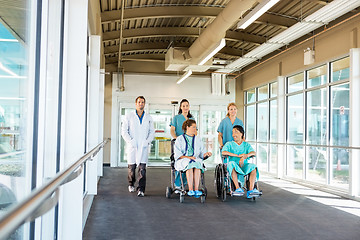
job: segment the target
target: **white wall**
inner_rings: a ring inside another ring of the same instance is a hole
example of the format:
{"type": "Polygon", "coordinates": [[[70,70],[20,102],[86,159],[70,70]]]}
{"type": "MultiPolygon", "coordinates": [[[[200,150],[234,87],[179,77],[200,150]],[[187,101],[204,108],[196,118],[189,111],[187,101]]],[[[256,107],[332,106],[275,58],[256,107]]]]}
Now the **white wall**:
{"type": "MultiPolygon", "coordinates": [[[[178,77],[173,75],[153,75],[131,74],[125,74],[125,92],[113,91],[113,99],[115,97],[122,102],[134,102],[136,97],[142,95],[145,97],[148,103],[159,104],[170,104],[171,101],[180,101],[184,98],[188,99],[191,105],[197,105],[201,104],[210,105],[225,105],[231,102],[235,101],[235,81],[231,81],[229,86],[230,94],[223,96],[217,96],[211,95],[211,78],[202,76],[191,76],[185,80],[180,84],[176,84],[178,77]]],[[[113,90],[118,87],[118,83],[117,74],[113,74],[113,90]]]]}

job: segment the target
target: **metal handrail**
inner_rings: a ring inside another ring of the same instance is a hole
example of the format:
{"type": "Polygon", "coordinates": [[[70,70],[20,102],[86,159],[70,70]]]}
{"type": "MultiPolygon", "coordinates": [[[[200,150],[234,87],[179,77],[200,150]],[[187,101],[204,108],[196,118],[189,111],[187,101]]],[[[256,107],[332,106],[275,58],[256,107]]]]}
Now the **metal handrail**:
{"type": "MultiPolygon", "coordinates": [[[[78,170],[88,160],[93,158],[104,146],[110,139],[106,139],[95,147],[90,151],[84,155],[74,163],[70,166],[57,174],[46,184],[35,190],[27,197],[19,203],[14,206],[7,211],[0,219],[0,239],[5,239],[12,233],[20,226],[24,223],[33,220],[34,216],[37,217],[44,214],[46,212],[41,211],[44,202],[45,202],[58,190],[60,186],[66,183],[71,179],[74,179],[74,172],[79,172],[75,170],[78,170]]],[[[51,198],[50,200],[55,203],[56,206],[57,200],[54,202],[51,198]]],[[[46,209],[48,210],[52,209],[47,206],[46,209]]],[[[77,176],[80,174],[75,174],[77,176]]]]}
{"type": "Polygon", "coordinates": [[[311,144],[293,143],[289,143],[271,142],[266,142],[249,140],[246,142],[253,143],[265,144],[276,145],[283,145],[298,146],[313,147],[332,148],[347,149],[356,150],[360,150],[360,147],[348,146],[324,145],[315,144],[311,144]]]}

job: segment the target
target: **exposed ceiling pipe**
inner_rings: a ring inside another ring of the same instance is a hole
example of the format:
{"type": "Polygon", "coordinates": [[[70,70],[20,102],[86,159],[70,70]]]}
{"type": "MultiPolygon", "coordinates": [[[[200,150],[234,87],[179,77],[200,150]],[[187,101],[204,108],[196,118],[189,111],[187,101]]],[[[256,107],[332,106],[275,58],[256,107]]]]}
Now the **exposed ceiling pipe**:
{"type": "Polygon", "coordinates": [[[254,0],[231,0],[227,5],[220,13],[216,18],[200,35],[197,40],[193,43],[185,54],[185,58],[189,60],[194,64],[198,64],[205,56],[207,51],[212,48],[223,38],[225,37],[226,31],[236,23],[242,15],[254,5],[258,1],[254,0]]]}

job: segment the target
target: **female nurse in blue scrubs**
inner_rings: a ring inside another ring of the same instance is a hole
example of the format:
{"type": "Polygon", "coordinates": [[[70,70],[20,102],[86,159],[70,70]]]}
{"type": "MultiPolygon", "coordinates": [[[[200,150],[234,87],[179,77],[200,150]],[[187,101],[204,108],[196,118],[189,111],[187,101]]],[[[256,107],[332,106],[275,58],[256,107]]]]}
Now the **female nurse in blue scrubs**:
{"type": "Polygon", "coordinates": [[[218,138],[220,149],[226,144],[226,142],[232,141],[234,140],[232,135],[233,127],[237,125],[241,126],[244,129],[243,121],[236,117],[237,113],[237,107],[235,103],[230,103],[227,108],[228,112],[225,118],[221,121],[219,126],[217,130],[218,134],[218,138]]]}
{"type": "MultiPolygon", "coordinates": [[[[179,135],[180,136],[184,134],[184,132],[182,128],[183,124],[186,120],[190,119],[195,120],[190,112],[190,108],[189,101],[186,99],[182,99],[180,103],[178,114],[179,115],[174,116],[170,125],[171,126],[170,131],[171,135],[173,138],[172,144],[174,143],[174,139],[175,141],[179,135]]],[[[175,188],[180,188],[181,184],[180,176],[178,171],[176,171],[175,176],[175,183],[174,181],[175,188]]],[[[184,173],[184,179],[186,179],[184,173]]]]}
{"type": "Polygon", "coordinates": [[[179,115],[174,116],[174,117],[170,125],[171,126],[170,133],[171,131],[171,136],[175,139],[185,133],[184,132],[183,133],[182,126],[185,121],[189,119],[194,119],[189,109],[190,109],[189,101],[186,99],[182,99],[184,100],[181,100],[179,109],[178,114],[179,115]]]}

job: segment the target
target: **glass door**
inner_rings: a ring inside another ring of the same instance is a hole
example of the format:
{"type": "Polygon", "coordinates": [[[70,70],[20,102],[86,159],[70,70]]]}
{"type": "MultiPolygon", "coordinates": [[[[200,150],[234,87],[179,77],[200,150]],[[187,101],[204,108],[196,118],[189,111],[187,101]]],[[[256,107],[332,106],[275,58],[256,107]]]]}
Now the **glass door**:
{"type": "Polygon", "coordinates": [[[220,149],[219,151],[218,134],[217,129],[221,121],[226,115],[226,106],[200,106],[200,135],[207,151],[212,152],[212,156],[204,162],[207,167],[211,166],[215,166],[216,164],[221,162],[220,149]]]}
{"type": "Polygon", "coordinates": [[[172,105],[156,105],[150,104],[149,113],[153,119],[154,123],[155,133],[155,137],[153,141],[152,141],[149,158],[149,162],[152,165],[168,165],[170,162],[171,146],[170,124],[172,117],[172,105]]]}

